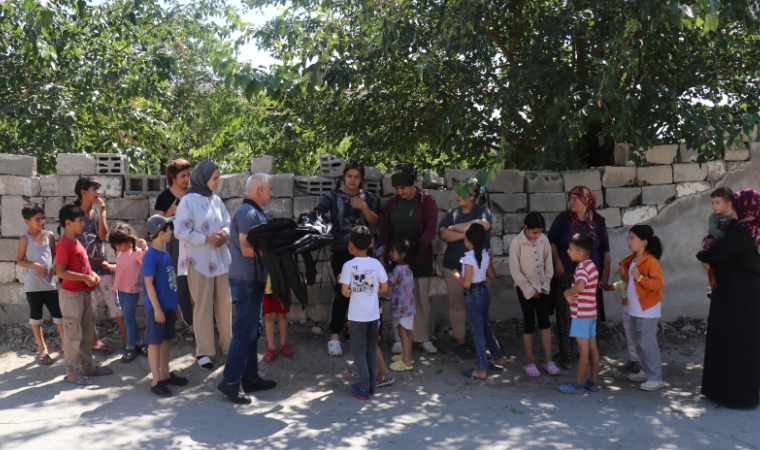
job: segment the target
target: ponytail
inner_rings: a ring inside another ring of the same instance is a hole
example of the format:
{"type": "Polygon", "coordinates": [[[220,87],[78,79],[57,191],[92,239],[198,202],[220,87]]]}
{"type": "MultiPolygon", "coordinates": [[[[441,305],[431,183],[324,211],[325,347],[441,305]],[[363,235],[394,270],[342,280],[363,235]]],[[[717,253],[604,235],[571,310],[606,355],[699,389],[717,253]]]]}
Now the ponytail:
{"type": "Polygon", "coordinates": [[[645,249],[645,252],[650,254],[659,260],[663,253],[663,247],[660,239],[656,235],[652,227],[648,225],[637,225],[631,228],[630,232],[640,239],[647,241],[647,245],[645,249]]]}
{"type": "Polygon", "coordinates": [[[484,248],[487,235],[484,226],[478,223],[471,223],[465,231],[465,237],[472,245],[475,258],[478,264],[478,268],[482,270],[482,255],[484,248]]]}

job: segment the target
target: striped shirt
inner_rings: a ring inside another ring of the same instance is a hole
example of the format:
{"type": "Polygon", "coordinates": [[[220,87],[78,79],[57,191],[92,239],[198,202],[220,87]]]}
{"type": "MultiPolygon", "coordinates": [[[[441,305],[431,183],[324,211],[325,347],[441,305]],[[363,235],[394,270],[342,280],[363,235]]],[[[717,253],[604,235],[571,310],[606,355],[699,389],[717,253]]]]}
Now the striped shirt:
{"type": "Polygon", "coordinates": [[[585,282],[585,286],[582,292],[578,296],[578,303],[570,305],[572,318],[585,319],[592,319],[597,317],[596,298],[596,293],[599,277],[598,271],[594,263],[590,259],[578,264],[574,276],[574,284],[577,284],[581,280],[585,282]]]}

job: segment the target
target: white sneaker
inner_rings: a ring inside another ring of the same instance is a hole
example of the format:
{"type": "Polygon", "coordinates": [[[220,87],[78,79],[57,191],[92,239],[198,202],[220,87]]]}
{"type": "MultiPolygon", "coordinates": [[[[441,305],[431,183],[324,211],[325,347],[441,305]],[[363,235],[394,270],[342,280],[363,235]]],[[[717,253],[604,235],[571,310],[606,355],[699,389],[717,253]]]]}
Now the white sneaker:
{"type": "Polygon", "coordinates": [[[342,356],[343,352],[342,353],[342,348],[339,340],[330,340],[327,345],[328,347],[328,354],[331,356],[342,356]]]}
{"type": "Polygon", "coordinates": [[[395,354],[402,354],[403,351],[401,342],[394,342],[393,346],[392,347],[392,353],[395,354]]]}
{"type": "Polygon", "coordinates": [[[647,381],[649,377],[648,376],[643,370],[642,370],[637,373],[633,374],[630,374],[628,377],[629,380],[635,382],[643,382],[647,381]]]}
{"type": "Polygon", "coordinates": [[[660,380],[661,381],[648,381],[640,385],[640,389],[642,390],[649,391],[656,391],[665,387],[666,387],[665,383],[664,382],[660,380]]]}
{"type": "Polygon", "coordinates": [[[427,341],[421,345],[422,349],[425,353],[430,354],[436,354],[439,350],[434,346],[432,342],[428,341],[427,341]]]}

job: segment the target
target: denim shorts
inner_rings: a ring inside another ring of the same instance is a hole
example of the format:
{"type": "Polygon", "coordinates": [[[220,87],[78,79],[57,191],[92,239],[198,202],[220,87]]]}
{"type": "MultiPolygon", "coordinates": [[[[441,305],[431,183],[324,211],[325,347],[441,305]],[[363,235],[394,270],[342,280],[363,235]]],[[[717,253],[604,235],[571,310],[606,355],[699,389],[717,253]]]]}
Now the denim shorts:
{"type": "Polygon", "coordinates": [[[596,336],[596,324],[597,320],[596,318],[590,319],[584,319],[572,318],[571,325],[570,333],[570,337],[586,339],[589,339],[596,336]]]}

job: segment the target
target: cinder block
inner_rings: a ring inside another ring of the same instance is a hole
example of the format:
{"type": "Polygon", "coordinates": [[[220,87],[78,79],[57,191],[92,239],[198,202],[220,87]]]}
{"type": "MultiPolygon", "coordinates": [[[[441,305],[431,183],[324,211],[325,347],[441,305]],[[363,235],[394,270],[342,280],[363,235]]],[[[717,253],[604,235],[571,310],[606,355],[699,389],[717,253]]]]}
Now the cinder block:
{"type": "Polygon", "coordinates": [[[719,181],[726,175],[727,171],[727,166],[725,161],[721,160],[714,160],[712,161],[708,161],[705,165],[707,170],[706,181],[719,181]]]}
{"type": "Polygon", "coordinates": [[[220,184],[215,193],[217,195],[222,199],[233,198],[244,198],[247,194],[245,188],[246,182],[252,174],[246,173],[237,174],[221,175],[220,184]]]}
{"type": "MultiPolygon", "coordinates": [[[[523,228],[525,214],[517,213],[508,213],[502,215],[503,225],[503,234],[518,234],[523,228]]],[[[547,222],[547,227],[550,227],[551,222],[547,222]]]]}
{"type": "Polygon", "coordinates": [[[383,174],[378,168],[370,166],[365,167],[365,172],[364,181],[382,181],[383,174]]]}
{"type": "Polygon", "coordinates": [[[124,175],[129,172],[128,168],[127,155],[106,153],[100,153],[95,155],[95,158],[97,166],[97,174],[102,175],[124,175]]]}
{"type": "Polygon", "coordinates": [[[294,178],[293,174],[279,174],[271,176],[273,187],[273,197],[279,198],[290,197],[292,198],[294,194],[294,178]]]}
{"type": "Polygon", "coordinates": [[[428,189],[424,191],[434,197],[438,210],[443,211],[447,211],[452,208],[456,207],[456,196],[455,191],[451,190],[430,190],[428,189]]]}
{"type": "Polygon", "coordinates": [[[25,322],[29,320],[29,314],[27,298],[25,293],[23,284],[17,283],[9,283],[7,284],[0,284],[0,312],[0,324],[8,324],[12,323],[25,322]],[[19,319],[11,321],[3,320],[8,318],[8,316],[3,314],[8,312],[7,310],[9,306],[27,306],[26,315],[19,319]]]}
{"type": "Polygon", "coordinates": [[[7,195],[2,197],[1,204],[3,214],[0,220],[0,227],[2,231],[2,237],[6,238],[13,237],[18,237],[26,233],[28,229],[21,215],[21,209],[30,200],[20,196],[11,196],[7,195]]]}
{"type": "Polygon", "coordinates": [[[449,189],[453,189],[457,185],[477,175],[477,171],[473,170],[446,169],[445,173],[446,183],[446,187],[449,189]]]}
{"type": "Polygon", "coordinates": [[[517,170],[504,170],[499,172],[494,180],[489,180],[486,184],[488,191],[502,193],[521,193],[525,191],[525,172],[517,170]]]}
{"type": "Polygon", "coordinates": [[[505,256],[501,256],[497,257],[494,257],[493,260],[494,271],[496,272],[496,276],[499,277],[506,276],[510,276],[509,267],[509,258],[505,256]]]}
{"type": "Polygon", "coordinates": [[[698,156],[699,152],[695,149],[691,149],[685,144],[680,144],[678,151],[678,160],[682,163],[693,162],[697,161],[698,156]]]}
{"type": "Polygon", "coordinates": [[[567,209],[567,196],[563,193],[536,193],[528,195],[528,199],[530,211],[545,212],[559,212],[567,209]]]}
{"type": "Polygon", "coordinates": [[[601,171],[598,169],[583,169],[585,170],[567,171],[562,173],[564,184],[565,192],[569,192],[573,188],[577,186],[585,186],[594,191],[602,189],[601,176],[601,171]]]}
{"type": "Polygon", "coordinates": [[[676,185],[676,194],[677,198],[679,198],[707,191],[712,189],[712,184],[709,182],[702,181],[704,182],[692,182],[680,183],[676,185]]]}
{"type": "Polygon", "coordinates": [[[726,167],[727,171],[739,170],[743,168],[749,162],[747,161],[733,161],[726,163],[726,167]]]}
{"type": "Polygon", "coordinates": [[[525,179],[525,192],[530,193],[563,192],[564,192],[564,179],[560,173],[552,172],[527,172],[525,179]]]}
{"type": "Polygon", "coordinates": [[[436,189],[440,187],[445,187],[445,182],[444,178],[437,174],[431,169],[424,174],[422,181],[422,187],[425,189],[436,189]]]}
{"type": "MultiPolygon", "coordinates": [[[[506,234],[502,236],[502,243],[504,254],[505,255],[509,255],[510,253],[510,248],[511,244],[514,239],[519,233],[517,234],[506,234]]],[[[546,225],[547,229],[552,225],[548,222],[546,225]]]]}
{"type": "Polygon", "coordinates": [[[124,220],[146,220],[149,216],[149,203],[147,199],[138,199],[118,198],[116,199],[109,199],[107,202],[107,213],[109,218],[124,220]]]}
{"type": "Polygon", "coordinates": [[[492,213],[491,234],[494,235],[502,235],[504,227],[503,219],[503,215],[498,213],[492,213]]]}
{"type": "Polygon", "coordinates": [[[17,254],[18,246],[18,239],[0,239],[0,261],[15,262],[17,254]]]}
{"type": "Polygon", "coordinates": [[[392,181],[391,176],[389,173],[388,175],[384,175],[382,179],[382,185],[383,195],[386,196],[394,195],[395,193],[395,189],[392,185],[392,181]]]}
{"type": "Polygon", "coordinates": [[[97,162],[92,158],[87,155],[70,153],[58,153],[56,157],[56,171],[58,175],[93,175],[97,174],[97,162]]]}
{"type": "Polygon", "coordinates": [[[20,266],[14,264],[15,268],[15,278],[19,283],[23,284],[25,281],[26,269],[20,266]]]}
{"type": "Polygon", "coordinates": [[[101,183],[100,191],[102,196],[106,198],[120,198],[123,196],[124,184],[124,178],[121,176],[99,176],[95,178],[101,183]]]}
{"type": "Polygon", "coordinates": [[[305,195],[316,195],[320,196],[328,194],[331,190],[335,188],[335,180],[332,178],[316,176],[299,176],[295,178],[295,183],[298,190],[305,195]]]}
{"type": "Polygon", "coordinates": [[[129,174],[124,176],[125,187],[124,198],[144,198],[150,196],[158,196],[165,188],[165,177],[160,175],[151,175],[129,174]]]}
{"type": "Polygon", "coordinates": [[[725,149],[724,154],[724,161],[743,161],[748,160],[750,156],[750,152],[748,147],[744,146],[738,147],[732,146],[725,149]]]}
{"type": "Polygon", "coordinates": [[[45,196],[55,196],[59,195],[59,184],[57,176],[45,175],[47,176],[39,176],[40,184],[40,195],[45,196]]]}
{"type": "Polygon", "coordinates": [[[623,207],[628,207],[637,204],[638,200],[641,195],[641,188],[635,187],[624,187],[622,188],[611,188],[605,189],[605,203],[607,206],[616,208],[623,207]]]}
{"type": "Polygon", "coordinates": [[[503,246],[503,238],[500,236],[492,236],[490,244],[494,256],[500,256],[505,254],[503,246]]]}
{"type": "Polygon", "coordinates": [[[689,163],[677,163],[673,165],[673,181],[677,183],[685,181],[704,181],[707,176],[707,164],[689,163]]]}
{"type": "MultiPolygon", "coordinates": [[[[330,275],[328,274],[321,278],[325,281],[319,284],[319,282],[307,287],[308,304],[307,311],[311,308],[318,305],[323,306],[331,306],[334,294],[334,290],[330,282],[330,275]]],[[[291,310],[296,309],[300,309],[300,304],[291,304],[291,310]]],[[[319,270],[317,280],[320,281],[319,270]]]]}
{"type": "Polygon", "coordinates": [[[13,262],[0,262],[0,283],[11,283],[15,281],[16,275],[15,268],[16,264],[13,262]]]}
{"type": "Polygon", "coordinates": [[[596,206],[597,209],[602,208],[604,205],[604,194],[602,189],[593,192],[595,193],[597,199],[596,206]]]}
{"type": "Polygon", "coordinates": [[[46,223],[44,229],[47,231],[53,232],[53,233],[57,240],[60,239],[60,235],[62,230],[59,230],[59,223],[56,217],[56,220],[49,220],[51,219],[46,220],[46,223]]]}
{"type": "Polygon", "coordinates": [[[597,214],[598,213],[605,218],[606,226],[609,228],[613,228],[618,227],[622,225],[622,219],[621,212],[619,208],[607,208],[597,210],[597,214]]]}
{"type": "Polygon", "coordinates": [[[497,193],[495,194],[489,194],[489,200],[494,212],[509,213],[522,212],[526,212],[528,208],[528,194],[522,193],[505,194],[497,193]]]}
{"type": "Polygon", "coordinates": [[[679,146],[677,145],[657,145],[645,152],[645,158],[648,165],[668,165],[673,163],[677,155],[679,146]]]}
{"type": "Polygon", "coordinates": [[[639,206],[637,207],[622,209],[622,224],[625,226],[631,226],[644,223],[650,220],[656,216],[658,212],[658,208],[655,206],[639,206]]]}
{"type": "Polygon", "coordinates": [[[295,216],[302,214],[300,213],[310,212],[314,210],[320,201],[324,197],[320,196],[295,196],[293,199],[293,211],[295,216]]]}
{"type": "Polygon", "coordinates": [[[7,175],[0,175],[0,195],[40,196],[40,180],[37,178],[26,177],[7,175]]]}
{"type": "Polygon", "coordinates": [[[636,167],[627,166],[625,167],[604,167],[602,177],[602,186],[606,188],[610,188],[628,186],[634,185],[636,180],[636,167]]]}
{"type": "Polygon", "coordinates": [[[630,154],[632,150],[633,144],[620,143],[615,145],[614,152],[614,158],[616,166],[633,166],[636,164],[630,160],[630,154]]]}
{"type": "Polygon", "coordinates": [[[671,165],[664,165],[662,166],[638,167],[637,170],[637,185],[642,186],[650,185],[673,184],[673,173],[671,165]]]}
{"type": "Polygon", "coordinates": [[[436,235],[433,240],[431,246],[432,244],[433,250],[435,255],[443,255],[445,252],[447,245],[448,244],[444,242],[439,239],[437,235],[436,235]]]}
{"type": "Polygon", "coordinates": [[[333,155],[326,154],[319,157],[320,161],[320,172],[323,177],[338,178],[343,177],[343,171],[345,167],[345,161],[343,158],[339,158],[333,155]]]}
{"type": "Polygon", "coordinates": [[[259,157],[253,157],[251,160],[251,173],[254,174],[258,173],[271,174],[273,173],[273,169],[274,161],[273,156],[267,155],[259,157]]]}
{"type": "Polygon", "coordinates": [[[665,185],[645,186],[641,188],[642,192],[642,204],[654,206],[661,205],[668,203],[674,199],[676,195],[676,186],[671,184],[672,185],[665,185]]]}
{"type": "Polygon", "coordinates": [[[364,180],[364,190],[369,192],[378,199],[382,194],[382,181],[370,180],[364,180]]]}
{"type": "Polygon", "coordinates": [[[45,218],[53,218],[58,219],[60,210],[64,204],[64,197],[47,197],[44,204],[45,214],[45,218]]]}
{"type": "Polygon", "coordinates": [[[263,208],[265,213],[271,214],[275,217],[280,218],[293,218],[293,198],[272,198],[269,204],[263,208]]]}
{"type": "Polygon", "coordinates": [[[551,212],[547,213],[541,213],[545,220],[545,222],[547,226],[547,231],[551,226],[559,215],[562,213],[560,212],[551,212]]]}
{"type": "Polygon", "coordinates": [[[230,217],[232,217],[237,209],[239,208],[243,201],[243,198],[233,198],[229,199],[223,200],[224,205],[227,210],[230,217]]]}
{"type": "Polygon", "coordinates": [[[25,177],[32,177],[36,176],[37,161],[36,157],[23,155],[0,153],[0,175],[13,175],[25,177]]]}

